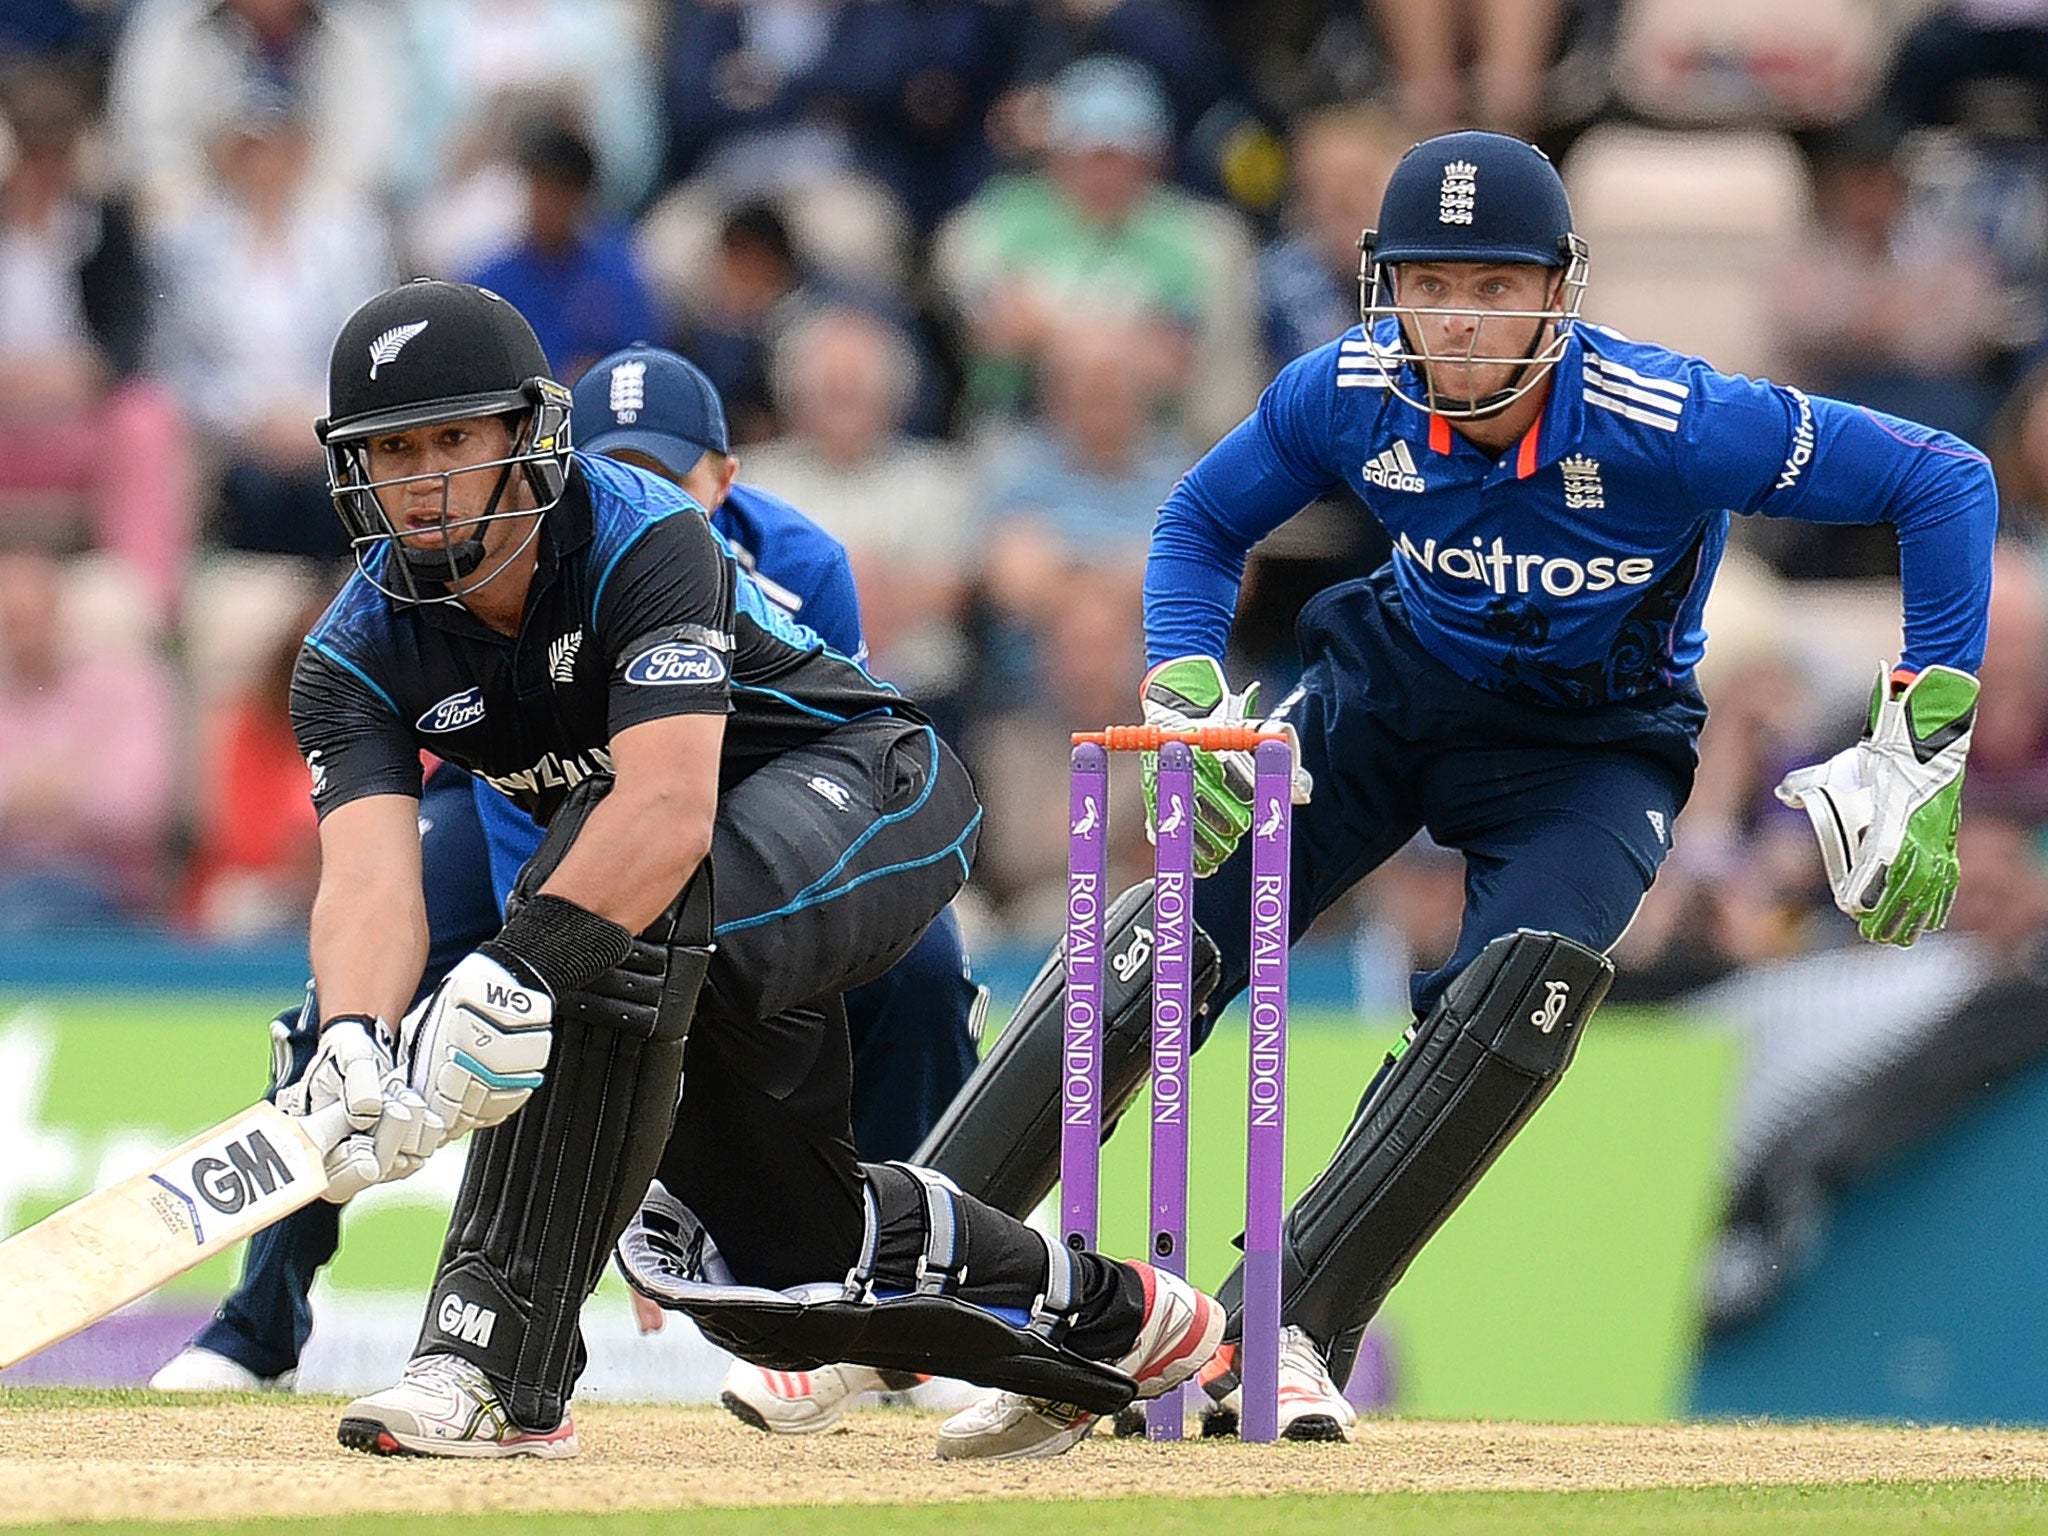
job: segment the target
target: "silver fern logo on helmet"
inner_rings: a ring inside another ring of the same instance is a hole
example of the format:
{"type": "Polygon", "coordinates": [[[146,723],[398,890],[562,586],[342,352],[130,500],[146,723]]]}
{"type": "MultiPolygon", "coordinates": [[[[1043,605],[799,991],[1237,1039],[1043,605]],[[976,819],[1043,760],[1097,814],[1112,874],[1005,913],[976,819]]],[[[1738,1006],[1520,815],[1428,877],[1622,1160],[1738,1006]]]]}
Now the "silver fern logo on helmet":
{"type": "Polygon", "coordinates": [[[1473,222],[1476,199],[1476,182],[1477,166],[1468,161],[1457,160],[1445,165],[1439,197],[1439,223],[1469,225],[1473,222]]]}
{"type": "Polygon", "coordinates": [[[415,323],[393,327],[377,337],[370,347],[371,365],[368,376],[375,381],[380,367],[395,361],[408,342],[424,330],[430,322],[423,320],[415,323]]]}

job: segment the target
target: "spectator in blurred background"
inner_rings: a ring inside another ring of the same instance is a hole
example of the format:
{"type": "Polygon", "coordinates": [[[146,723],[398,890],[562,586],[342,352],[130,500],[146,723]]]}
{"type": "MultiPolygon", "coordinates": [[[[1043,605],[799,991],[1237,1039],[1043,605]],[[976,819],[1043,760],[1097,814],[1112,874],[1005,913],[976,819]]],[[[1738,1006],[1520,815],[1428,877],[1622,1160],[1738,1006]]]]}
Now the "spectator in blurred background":
{"type": "Polygon", "coordinates": [[[922,228],[967,197],[991,167],[984,118],[1008,75],[1018,12],[978,0],[866,0],[862,3],[783,4],[765,0],[684,0],[673,7],[666,44],[664,93],[669,127],[669,175],[676,180],[701,178],[742,199],[855,176],[873,181],[922,228]]]}
{"type": "Polygon", "coordinates": [[[176,402],[140,375],[155,309],[154,292],[127,203],[89,188],[81,169],[81,142],[87,127],[85,93],[72,76],[50,68],[24,67],[0,94],[15,154],[0,183],[0,438],[0,525],[86,523],[95,542],[122,560],[161,617],[173,611],[194,535],[195,514],[189,446],[176,402]]]}
{"type": "Polygon", "coordinates": [[[1365,106],[1341,106],[1314,111],[1297,120],[1290,134],[1292,190],[1286,229],[1261,254],[1259,277],[1263,330],[1269,367],[1276,370],[1303,353],[1338,336],[1360,321],[1358,237],[1375,221],[1386,180],[1408,142],[1385,112],[1365,106]]]}
{"type": "Polygon", "coordinates": [[[226,701],[207,725],[206,770],[197,776],[205,795],[198,807],[198,844],[191,863],[184,904],[189,923],[211,938],[300,931],[309,915],[319,867],[317,822],[308,790],[307,769],[289,726],[288,700],[292,672],[302,640],[324,611],[331,592],[323,592],[275,637],[260,673],[247,690],[226,701]]]}
{"type": "Polygon", "coordinates": [[[149,654],[82,656],[73,643],[85,639],[65,624],[65,568],[45,549],[0,546],[0,815],[0,930],[52,929],[138,918],[152,906],[171,817],[177,754],[174,686],[163,668],[149,654]]]}
{"type": "Polygon", "coordinates": [[[724,400],[734,441],[753,444],[773,435],[775,418],[769,383],[769,361],[777,336],[805,306],[806,270],[787,225],[770,203],[748,203],[735,208],[725,219],[701,281],[694,286],[694,301],[679,328],[678,349],[697,362],[724,400]]]}
{"type": "Polygon", "coordinates": [[[108,120],[118,167],[151,218],[182,215],[206,194],[211,184],[210,146],[253,88],[268,87],[291,98],[308,128],[313,180],[373,197],[386,193],[394,156],[407,152],[397,133],[408,103],[396,35],[384,6],[336,0],[136,0],[114,57],[108,120]]]}
{"type": "Polygon", "coordinates": [[[595,166],[589,147],[570,128],[543,120],[525,129],[518,159],[525,177],[526,228],[518,243],[484,263],[466,279],[501,295],[529,319],[558,379],[571,383],[599,357],[658,334],[658,321],[649,283],[638,262],[627,227],[592,201],[595,166]]]}
{"type": "Polygon", "coordinates": [[[1964,789],[1964,804],[1973,816],[1980,811],[2021,824],[2037,834],[2048,827],[2048,573],[2038,552],[2003,539],[1994,557],[1986,649],[1978,678],[1988,685],[1980,700],[1973,740],[1971,767],[1964,789]]]}
{"type": "Polygon", "coordinates": [[[1981,443],[1997,398],[1989,379],[1994,359],[2007,342],[2008,317],[1993,270],[1976,249],[1958,234],[1912,237],[1904,225],[1908,187],[1891,131],[1868,122],[1823,140],[1815,156],[1815,219],[1770,286],[1772,319],[1787,357],[1787,382],[1921,421],[1981,443]]]}
{"type": "Polygon", "coordinates": [[[2048,337],[2048,0],[1941,0],[1900,41],[1879,104],[1891,121],[1912,132],[1904,156],[1911,190],[1911,228],[1940,243],[1968,242],[1995,273],[2008,308],[2004,345],[2020,354],[2048,337]]]}
{"type": "Polygon", "coordinates": [[[631,217],[657,185],[662,134],[648,21],[653,8],[634,0],[397,0],[404,43],[381,67],[406,83],[403,147],[394,169],[405,237],[417,270],[445,274],[465,271],[517,239],[522,230],[524,176],[517,158],[526,124],[544,119],[565,123],[588,146],[595,164],[594,199],[612,217],[631,217]]]}
{"type": "Polygon", "coordinates": [[[1172,145],[1169,105],[1148,70],[1124,60],[1094,56],[1067,67],[1050,83],[1045,170],[995,178],[941,228],[934,254],[935,276],[962,328],[967,352],[966,405],[972,413],[1017,413],[1030,399],[1036,365],[1053,328],[1073,318],[1111,314],[1140,327],[1135,343],[1158,376],[1187,381],[1178,392],[1194,433],[1206,441],[1239,419],[1256,394],[1262,368],[1256,353],[1251,244],[1233,214],[1162,185],[1159,172],[1172,145]]]}
{"type": "Polygon", "coordinates": [[[996,108],[1011,150],[1034,154],[1045,150],[1046,82],[1077,60],[1096,55],[1116,56],[1145,67],[1164,87],[1172,116],[1172,143],[1189,149],[1189,162],[1182,166],[1179,153],[1168,153],[1167,170],[1183,169],[1189,182],[1207,189],[1216,186],[1215,142],[1224,131],[1224,119],[1239,120],[1244,110],[1238,99],[1245,87],[1210,18],[1186,0],[1035,0],[1021,10],[1015,77],[1021,82],[996,108]]]}
{"type": "Polygon", "coordinates": [[[986,451],[982,513],[992,544],[1017,535],[1045,548],[1063,564],[1091,566],[1140,576],[1156,512],[1186,463],[1187,445],[1159,424],[1159,405],[1169,382],[1151,370],[1136,323],[1068,321],[1051,332],[1043,352],[1041,410],[1020,427],[999,435],[986,451]]]}
{"type": "Polygon", "coordinates": [[[325,460],[311,425],[326,410],[327,338],[363,300],[397,280],[387,227],[381,215],[348,186],[315,180],[308,126],[290,97],[253,86],[211,146],[217,176],[200,202],[166,225],[158,262],[166,299],[159,348],[159,375],[187,405],[217,465],[220,479],[219,540],[231,547],[255,553],[332,558],[348,552],[327,492],[325,460]]]}
{"type": "Polygon", "coordinates": [[[29,55],[76,64],[99,64],[111,50],[122,8],[121,0],[98,4],[91,0],[0,0],[0,61],[12,56],[29,55]]]}
{"type": "Polygon", "coordinates": [[[1989,431],[1989,452],[1998,480],[2001,509],[2001,533],[2024,543],[2039,559],[2048,560],[2048,360],[2029,370],[2011,389],[1989,431]]]}
{"type": "Polygon", "coordinates": [[[1412,138],[1423,138],[1458,127],[1481,127],[1531,138],[1543,124],[1546,77],[1562,30],[1564,0],[1367,0],[1391,64],[1399,108],[1412,138]]]}
{"type": "Polygon", "coordinates": [[[846,545],[860,596],[874,673],[939,708],[962,683],[966,660],[958,626],[967,588],[982,553],[968,464],[955,448],[905,438],[901,428],[917,386],[915,353],[901,333],[870,313],[831,306],[793,325],[778,344],[773,365],[774,395],[786,433],[748,456],[749,481],[795,504],[846,545]]]}

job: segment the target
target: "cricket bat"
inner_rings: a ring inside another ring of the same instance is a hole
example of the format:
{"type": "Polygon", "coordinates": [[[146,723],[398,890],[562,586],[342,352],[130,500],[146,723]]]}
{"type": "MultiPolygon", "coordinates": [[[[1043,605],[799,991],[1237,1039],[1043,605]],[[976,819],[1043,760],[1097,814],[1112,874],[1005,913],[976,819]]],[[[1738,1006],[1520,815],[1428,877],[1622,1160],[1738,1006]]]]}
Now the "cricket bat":
{"type": "Polygon", "coordinates": [[[324,1194],[328,1182],[323,1151],[300,1121],[263,1101],[173,1150],[149,1168],[86,1196],[0,1243],[0,1370],[12,1365],[83,1329],[324,1194]]]}

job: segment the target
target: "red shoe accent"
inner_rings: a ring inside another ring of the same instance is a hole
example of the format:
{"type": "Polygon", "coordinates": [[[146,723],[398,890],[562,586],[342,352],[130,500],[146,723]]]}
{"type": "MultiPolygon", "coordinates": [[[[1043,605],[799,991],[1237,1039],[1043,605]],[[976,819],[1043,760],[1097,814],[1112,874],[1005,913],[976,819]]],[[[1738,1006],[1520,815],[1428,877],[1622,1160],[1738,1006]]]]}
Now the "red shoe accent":
{"type": "Polygon", "coordinates": [[[1197,1374],[1198,1384],[1205,1388],[1220,1377],[1235,1370],[1238,1345],[1231,1343],[1222,1344],[1209,1363],[1202,1367],[1197,1374]]]}
{"type": "Polygon", "coordinates": [[[519,1432],[508,1437],[503,1443],[509,1446],[531,1444],[548,1445],[575,1438],[575,1432],[572,1419],[566,1416],[555,1430],[547,1432],[519,1432]]]}

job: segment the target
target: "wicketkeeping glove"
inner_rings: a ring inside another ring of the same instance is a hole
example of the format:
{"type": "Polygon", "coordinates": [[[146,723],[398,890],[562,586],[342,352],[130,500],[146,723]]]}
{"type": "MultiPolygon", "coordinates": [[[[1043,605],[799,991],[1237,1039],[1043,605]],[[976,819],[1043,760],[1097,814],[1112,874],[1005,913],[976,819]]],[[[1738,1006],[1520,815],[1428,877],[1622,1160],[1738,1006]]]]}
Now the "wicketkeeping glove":
{"type": "Polygon", "coordinates": [[[1872,697],[1866,734],[1857,744],[1823,763],[1793,771],[1775,789],[1782,802],[1805,809],[1816,831],[1836,903],[1871,941],[1906,946],[1945,923],[1960,876],[1955,846],[1960,819],[1960,796],[1979,688],[1976,679],[1954,668],[1929,666],[1896,695],[1882,671],[1872,697]]]}
{"type": "MultiPolygon", "coordinates": [[[[1140,693],[1146,724],[1166,729],[1181,729],[1196,725],[1257,723],[1259,685],[1255,682],[1233,695],[1219,663],[1208,656],[1187,656],[1162,662],[1147,672],[1140,693]]],[[[1197,748],[1194,758],[1195,803],[1194,872],[1198,879],[1210,875],[1224,863],[1251,824],[1256,768],[1253,753],[1232,750],[1214,754],[1197,748]]],[[[1157,835],[1157,754],[1145,753],[1140,760],[1148,837],[1157,835]]],[[[1294,804],[1307,804],[1312,791],[1312,777],[1300,764],[1299,745],[1295,743],[1291,797],[1294,804]]],[[[1280,726],[1293,740],[1293,726],[1280,726]]]]}

